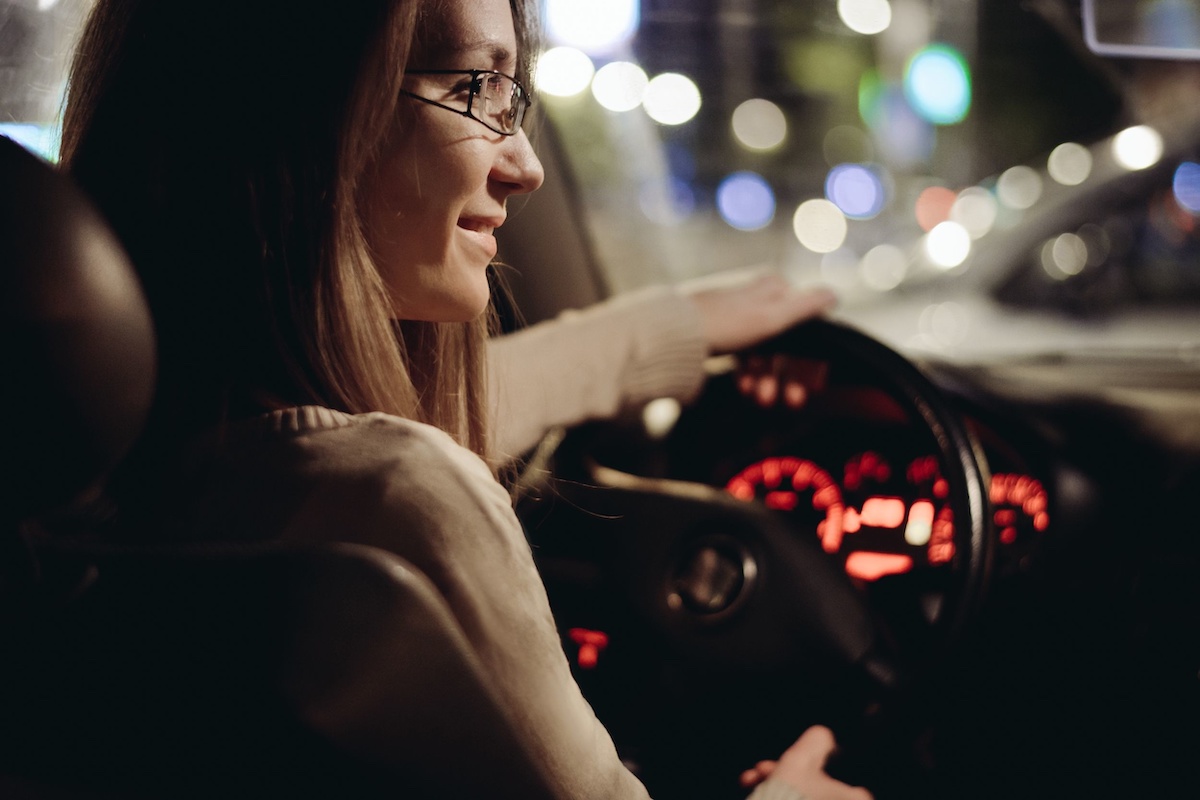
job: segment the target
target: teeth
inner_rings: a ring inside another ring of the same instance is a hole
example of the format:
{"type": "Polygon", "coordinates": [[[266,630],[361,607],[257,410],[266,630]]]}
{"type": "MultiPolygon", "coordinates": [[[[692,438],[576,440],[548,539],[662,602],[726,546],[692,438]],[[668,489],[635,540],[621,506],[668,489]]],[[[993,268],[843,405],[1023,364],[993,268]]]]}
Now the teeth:
{"type": "Polygon", "coordinates": [[[490,235],[494,232],[494,228],[475,221],[465,220],[459,222],[459,226],[471,231],[484,233],[490,235]]]}

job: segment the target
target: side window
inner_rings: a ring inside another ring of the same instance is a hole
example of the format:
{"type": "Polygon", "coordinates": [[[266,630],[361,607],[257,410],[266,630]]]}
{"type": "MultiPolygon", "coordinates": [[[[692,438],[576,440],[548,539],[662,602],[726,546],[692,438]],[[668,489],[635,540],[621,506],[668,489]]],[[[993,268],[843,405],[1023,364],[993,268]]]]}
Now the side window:
{"type": "Polygon", "coordinates": [[[0,0],[0,134],[12,139],[51,161],[57,160],[62,105],[69,65],[75,37],[93,0],[0,0]]]}

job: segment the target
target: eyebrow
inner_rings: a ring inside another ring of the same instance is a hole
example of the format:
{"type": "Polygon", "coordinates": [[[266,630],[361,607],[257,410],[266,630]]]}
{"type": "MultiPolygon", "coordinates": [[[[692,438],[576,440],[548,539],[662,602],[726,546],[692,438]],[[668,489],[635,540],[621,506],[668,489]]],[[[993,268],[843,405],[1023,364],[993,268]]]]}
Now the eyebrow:
{"type": "Polygon", "coordinates": [[[493,65],[509,64],[515,62],[515,58],[512,52],[506,47],[490,40],[481,40],[470,43],[451,45],[447,48],[456,55],[474,54],[482,51],[490,58],[493,65]]]}

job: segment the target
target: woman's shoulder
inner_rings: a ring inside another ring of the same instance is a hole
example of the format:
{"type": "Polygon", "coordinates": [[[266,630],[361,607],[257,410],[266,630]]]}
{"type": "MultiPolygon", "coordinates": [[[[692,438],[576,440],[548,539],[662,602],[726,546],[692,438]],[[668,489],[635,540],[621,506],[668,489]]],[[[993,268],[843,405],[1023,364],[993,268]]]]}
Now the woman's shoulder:
{"type": "Polygon", "coordinates": [[[433,468],[443,465],[453,465],[467,472],[491,477],[491,471],[479,456],[461,445],[443,430],[428,424],[380,412],[352,414],[318,406],[302,406],[273,411],[251,422],[245,432],[254,437],[294,444],[303,450],[318,451],[329,458],[325,463],[333,467],[379,462],[394,464],[413,463],[433,468]]]}
{"type": "Polygon", "coordinates": [[[527,548],[507,492],[483,460],[437,427],[381,413],[347,414],[326,409],[302,408],[273,412],[258,423],[273,431],[268,449],[284,471],[292,474],[291,484],[304,487],[303,498],[287,526],[289,538],[320,538],[325,530],[338,529],[358,542],[385,547],[410,559],[441,584],[448,573],[461,571],[483,551],[494,563],[527,560],[527,548]]]}

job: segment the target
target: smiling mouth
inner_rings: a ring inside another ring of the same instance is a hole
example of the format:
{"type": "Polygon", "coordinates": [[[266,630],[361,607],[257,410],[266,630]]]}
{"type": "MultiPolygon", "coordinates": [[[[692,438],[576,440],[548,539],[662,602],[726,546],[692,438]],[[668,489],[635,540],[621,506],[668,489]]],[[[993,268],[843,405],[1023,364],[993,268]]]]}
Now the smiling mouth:
{"type": "Polygon", "coordinates": [[[471,231],[488,235],[493,235],[495,226],[476,220],[459,220],[457,224],[462,228],[471,231]]]}

